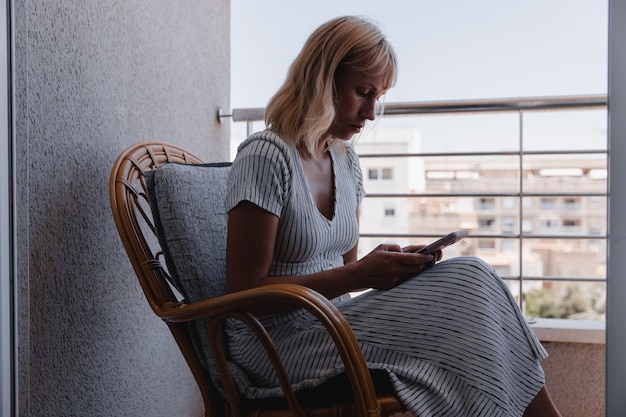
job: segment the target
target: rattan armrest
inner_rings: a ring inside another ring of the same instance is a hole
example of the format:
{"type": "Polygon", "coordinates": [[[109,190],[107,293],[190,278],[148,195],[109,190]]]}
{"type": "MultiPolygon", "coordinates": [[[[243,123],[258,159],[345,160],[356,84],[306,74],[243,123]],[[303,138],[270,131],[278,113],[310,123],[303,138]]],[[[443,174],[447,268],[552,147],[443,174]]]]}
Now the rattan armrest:
{"type": "Polygon", "coordinates": [[[280,303],[287,308],[319,309],[330,316],[338,316],[338,320],[349,329],[349,324],[343,316],[329,300],[317,292],[307,287],[296,284],[273,284],[258,287],[193,303],[169,303],[156,311],[157,315],[164,320],[172,322],[183,322],[212,317],[222,314],[235,311],[250,311],[260,307],[266,307],[268,302],[273,303],[280,303]]]}
{"type": "MultiPolygon", "coordinates": [[[[345,367],[346,373],[352,386],[356,406],[362,411],[361,415],[375,414],[380,412],[370,373],[357,340],[348,322],[334,305],[319,293],[306,287],[295,284],[274,284],[238,292],[191,304],[171,304],[156,313],[163,319],[170,322],[181,322],[209,318],[213,329],[209,329],[214,357],[229,396],[239,397],[226,363],[226,359],[220,343],[216,339],[220,337],[218,327],[225,318],[234,317],[243,321],[253,329],[265,347],[281,382],[286,399],[295,413],[302,412],[299,406],[273,343],[260,324],[250,312],[260,306],[279,304],[288,307],[305,309],[316,317],[332,337],[345,367]]],[[[231,404],[240,404],[233,398],[231,404]]]]}

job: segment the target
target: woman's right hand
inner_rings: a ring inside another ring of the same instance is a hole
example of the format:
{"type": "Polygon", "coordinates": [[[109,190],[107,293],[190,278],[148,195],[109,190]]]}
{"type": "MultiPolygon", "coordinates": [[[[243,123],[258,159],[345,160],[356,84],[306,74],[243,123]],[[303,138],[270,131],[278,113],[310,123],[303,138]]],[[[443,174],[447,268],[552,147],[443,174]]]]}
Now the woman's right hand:
{"type": "Polygon", "coordinates": [[[363,288],[372,288],[384,290],[390,289],[396,286],[408,278],[432,266],[436,262],[436,258],[432,255],[425,255],[412,252],[404,252],[400,246],[387,244],[379,244],[375,249],[352,265],[363,288]]]}

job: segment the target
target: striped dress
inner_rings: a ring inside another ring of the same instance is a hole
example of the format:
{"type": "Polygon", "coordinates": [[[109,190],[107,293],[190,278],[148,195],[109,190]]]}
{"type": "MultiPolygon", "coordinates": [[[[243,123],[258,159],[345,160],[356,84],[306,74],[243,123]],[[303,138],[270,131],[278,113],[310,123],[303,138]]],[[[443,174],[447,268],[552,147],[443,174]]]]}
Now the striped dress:
{"type": "MultiPolygon", "coordinates": [[[[527,325],[507,287],[491,266],[475,257],[460,257],[443,261],[388,291],[370,291],[355,298],[344,296],[332,300],[350,323],[361,345],[369,368],[386,370],[399,398],[415,416],[522,416],[526,407],[544,384],[544,375],[539,361],[548,355],[527,325]]],[[[364,195],[358,158],[351,146],[331,147],[335,189],[335,213],[330,221],[319,212],[310,194],[297,150],[268,130],[253,135],[241,144],[230,173],[227,211],[246,199],[279,217],[276,247],[269,275],[304,275],[343,265],[342,255],[354,246],[358,238],[358,225],[354,214],[364,195]]],[[[263,323],[273,337],[296,389],[309,388],[320,384],[344,370],[331,340],[321,325],[308,313],[295,311],[263,318],[263,323]]],[[[250,330],[239,322],[230,321],[226,327],[227,342],[238,385],[243,395],[249,398],[262,398],[281,395],[281,390],[262,348],[250,330]]]]}

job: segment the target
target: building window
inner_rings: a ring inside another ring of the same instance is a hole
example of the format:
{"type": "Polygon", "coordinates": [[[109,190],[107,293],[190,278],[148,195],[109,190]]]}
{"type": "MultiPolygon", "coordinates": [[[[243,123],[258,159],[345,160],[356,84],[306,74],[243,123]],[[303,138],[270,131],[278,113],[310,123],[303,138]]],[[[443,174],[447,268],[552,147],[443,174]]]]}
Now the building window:
{"type": "Polygon", "coordinates": [[[553,197],[542,197],[540,200],[540,205],[541,209],[546,210],[553,210],[557,208],[557,199],[553,197]]]}
{"type": "Polygon", "coordinates": [[[382,168],[382,179],[385,180],[392,180],[393,178],[393,169],[391,168],[382,168]]]}
{"type": "Polygon", "coordinates": [[[480,231],[492,231],[495,225],[495,219],[493,218],[479,218],[478,221],[478,226],[480,231]]]}
{"type": "Polygon", "coordinates": [[[514,234],[516,230],[516,222],[514,218],[508,217],[506,217],[502,219],[502,232],[506,234],[514,234]]]}
{"type": "Polygon", "coordinates": [[[592,235],[601,235],[602,233],[602,229],[601,225],[595,223],[591,223],[589,226],[589,234],[592,235]]]}
{"type": "Polygon", "coordinates": [[[563,231],[567,233],[576,233],[580,232],[581,228],[581,223],[580,219],[564,219],[562,222],[563,231]]]}
{"type": "Polygon", "coordinates": [[[512,209],[516,208],[516,203],[517,199],[513,197],[506,197],[502,199],[502,208],[507,209],[512,209]]]}
{"type": "Polygon", "coordinates": [[[581,206],[581,203],[580,198],[567,197],[569,198],[564,198],[563,202],[563,206],[565,210],[571,211],[575,211],[580,210],[581,206]]]}
{"type": "Polygon", "coordinates": [[[380,180],[378,179],[387,180],[392,180],[393,178],[393,168],[370,168],[367,170],[368,174],[368,179],[371,180],[380,180]]]}
{"type": "Polygon", "coordinates": [[[386,217],[390,217],[395,216],[395,209],[393,208],[385,208],[384,210],[384,214],[386,217]]]}
{"type": "Polygon", "coordinates": [[[480,210],[491,210],[495,209],[495,198],[489,197],[481,197],[483,198],[479,198],[478,203],[479,201],[478,208],[480,210]]]}
{"type": "Polygon", "coordinates": [[[522,204],[523,208],[533,208],[534,206],[534,198],[532,197],[524,197],[522,200],[522,204]]]}
{"type": "Polygon", "coordinates": [[[589,197],[588,202],[588,207],[591,209],[600,209],[603,207],[602,202],[603,204],[603,199],[600,197],[589,197]]]}
{"type": "Polygon", "coordinates": [[[540,229],[544,232],[556,232],[560,226],[558,221],[555,219],[540,219],[539,223],[540,227],[540,229]]]}
{"type": "Polygon", "coordinates": [[[534,223],[532,219],[528,218],[524,218],[522,222],[522,232],[526,234],[532,234],[533,232],[533,225],[534,223]]]}
{"type": "Polygon", "coordinates": [[[512,252],[516,251],[517,247],[516,249],[515,241],[510,239],[503,239],[501,242],[500,247],[503,252],[512,252]]]}

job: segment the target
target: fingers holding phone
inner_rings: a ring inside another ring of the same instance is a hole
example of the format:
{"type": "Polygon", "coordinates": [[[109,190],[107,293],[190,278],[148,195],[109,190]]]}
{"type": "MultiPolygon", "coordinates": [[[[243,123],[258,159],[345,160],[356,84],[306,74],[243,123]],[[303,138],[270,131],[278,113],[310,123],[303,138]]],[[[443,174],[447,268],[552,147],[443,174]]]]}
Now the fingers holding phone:
{"type": "Polygon", "coordinates": [[[453,244],[467,237],[469,233],[465,230],[457,230],[448,234],[426,246],[418,245],[411,245],[403,248],[403,252],[412,252],[420,254],[432,254],[436,262],[437,261],[441,260],[443,251],[444,248],[453,244]]]}
{"type": "Polygon", "coordinates": [[[426,248],[427,245],[409,245],[402,248],[402,252],[407,253],[413,253],[422,255],[426,255],[431,254],[433,257],[432,265],[433,264],[441,260],[443,255],[443,251],[441,250],[431,251],[427,253],[421,252],[422,249],[426,248]]]}

